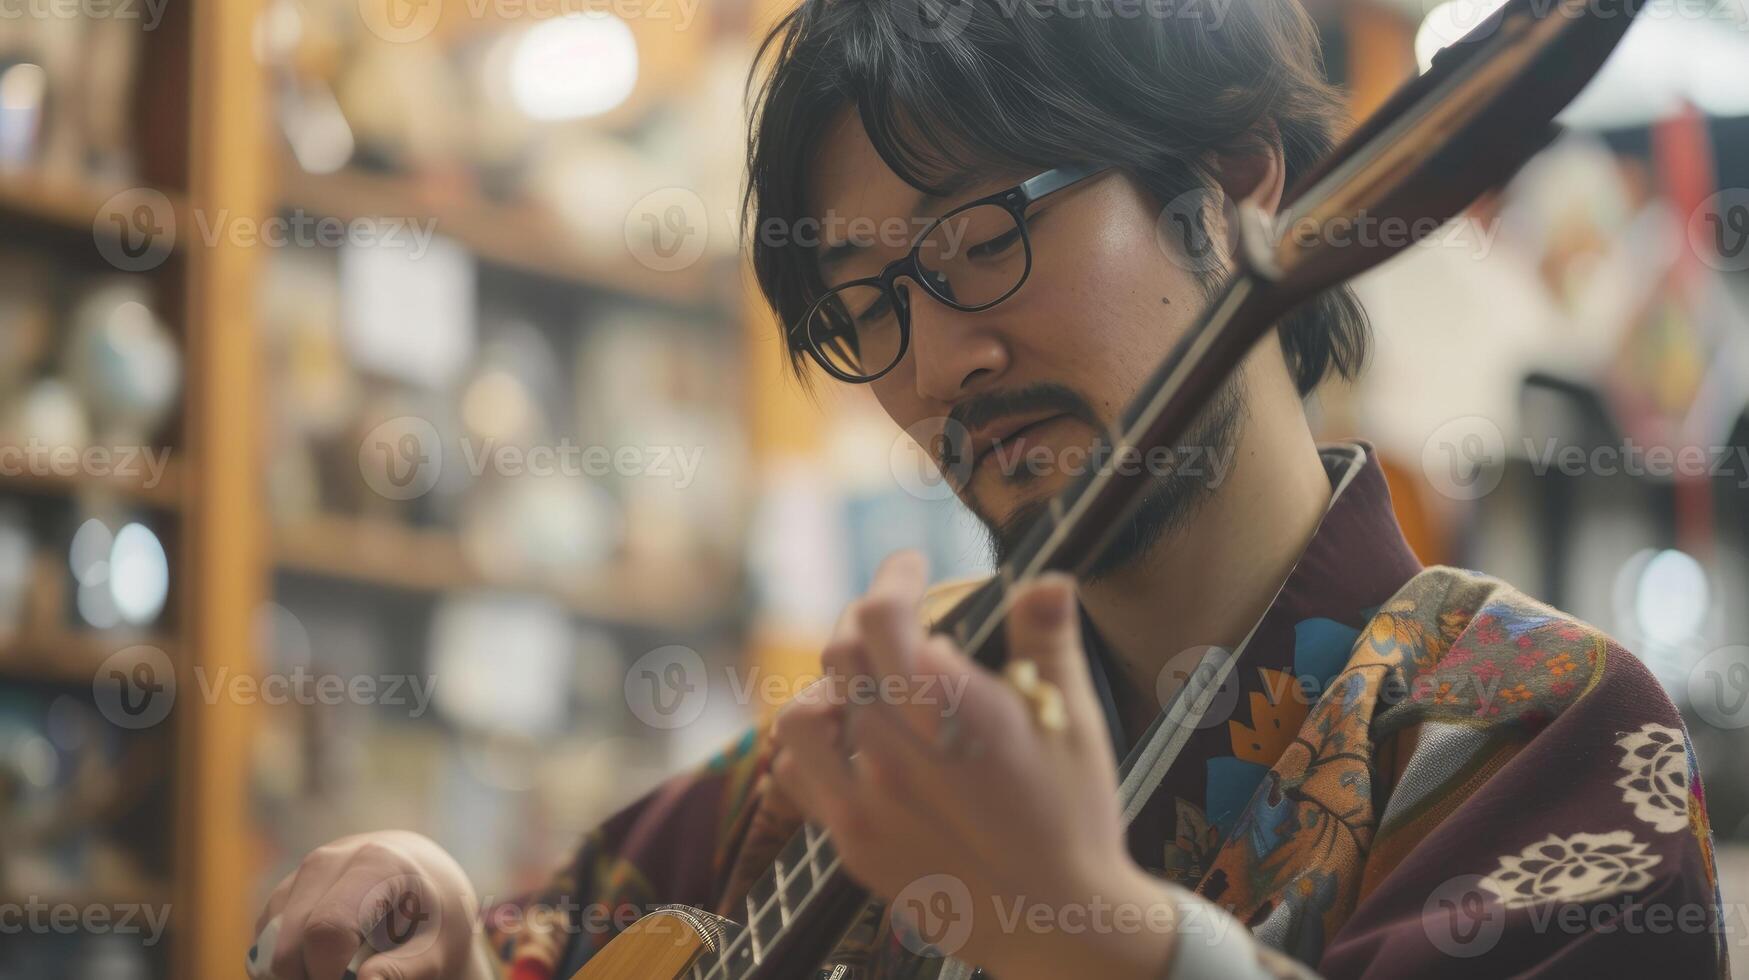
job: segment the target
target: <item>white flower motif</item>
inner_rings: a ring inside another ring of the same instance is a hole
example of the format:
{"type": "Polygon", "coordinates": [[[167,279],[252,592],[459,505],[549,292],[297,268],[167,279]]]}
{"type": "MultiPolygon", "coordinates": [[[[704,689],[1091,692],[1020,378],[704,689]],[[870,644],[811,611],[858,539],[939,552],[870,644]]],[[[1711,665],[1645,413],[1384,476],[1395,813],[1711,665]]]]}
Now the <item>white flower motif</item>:
{"type": "Polygon", "coordinates": [[[1636,841],[1630,831],[1622,830],[1603,834],[1577,833],[1564,839],[1552,834],[1515,855],[1501,856],[1499,868],[1480,882],[1481,886],[1497,895],[1507,909],[1525,907],[1548,901],[1587,902],[1642,888],[1652,880],[1646,869],[1662,861],[1660,855],[1645,853],[1646,844],[1636,841]]]}
{"type": "Polygon", "coordinates": [[[1664,833],[1678,832],[1689,827],[1688,804],[1689,792],[1686,745],[1682,732],[1678,729],[1656,724],[1646,724],[1640,730],[1626,734],[1617,743],[1623,754],[1620,764],[1625,774],[1614,783],[1623,789],[1623,801],[1633,807],[1634,815],[1664,833]]]}

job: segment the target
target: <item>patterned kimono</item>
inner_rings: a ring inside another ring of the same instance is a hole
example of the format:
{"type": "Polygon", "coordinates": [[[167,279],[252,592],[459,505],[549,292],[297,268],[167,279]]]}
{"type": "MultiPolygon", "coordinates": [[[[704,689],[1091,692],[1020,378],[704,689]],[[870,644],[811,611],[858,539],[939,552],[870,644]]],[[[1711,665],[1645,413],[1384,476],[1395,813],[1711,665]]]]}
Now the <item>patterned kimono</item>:
{"type": "MultiPolygon", "coordinates": [[[[1185,670],[1189,680],[1145,733],[1124,732],[1110,692],[1110,654],[1085,616],[1083,638],[1123,765],[1120,792],[1132,855],[1142,866],[1184,887],[1171,977],[1579,975],[1722,977],[1728,973],[1711,838],[1695,759],[1680,715],[1640,661],[1601,632],[1478,572],[1420,566],[1403,539],[1372,447],[1355,443],[1323,447],[1333,502],[1306,550],[1245,642],[1230,654],[1215,650],[1185,670]]],[[[760,805],[771,744],[756,729],[697,771],[674,778],[588,834],[576,855],[541,894],[487,915],[488,933],[508,978],[566,979],[639,913],[664,903],[692,904],[733,918],[747,890],[795,829],[760,805]]],[[[913,954],[887,926],[878,905],[867,911],[833,958],[861,978],[968,976],[964,963],[913,954]]],[[[960,593],[946,588],[932,595],[938,610],[960,593]]]]}

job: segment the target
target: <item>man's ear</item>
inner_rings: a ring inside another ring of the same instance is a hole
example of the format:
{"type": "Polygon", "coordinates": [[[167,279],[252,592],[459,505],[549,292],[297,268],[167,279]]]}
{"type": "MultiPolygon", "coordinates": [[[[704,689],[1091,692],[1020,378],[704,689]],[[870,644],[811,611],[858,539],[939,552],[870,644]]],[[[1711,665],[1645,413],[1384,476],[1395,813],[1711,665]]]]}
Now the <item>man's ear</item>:
{"type": "Polygon", "coordinates": [[[1278,210],[1285,190],[1285,161],[1279,130],[1273,119],[1266,119],[1264,126],[1246,146],[1215,155],[1210,162],[1229,202],[1249,201],[1268,214],[1274,215],[1278,210]]]}

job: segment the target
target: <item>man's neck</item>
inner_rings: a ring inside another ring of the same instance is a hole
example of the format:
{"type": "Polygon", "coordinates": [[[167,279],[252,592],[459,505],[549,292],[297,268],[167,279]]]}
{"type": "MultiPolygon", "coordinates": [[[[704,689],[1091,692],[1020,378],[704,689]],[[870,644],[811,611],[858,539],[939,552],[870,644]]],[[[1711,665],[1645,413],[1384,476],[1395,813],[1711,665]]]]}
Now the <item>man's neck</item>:
{"type": "Polygon", "coordinates": [[[1328,507],[1333,489],[1312,435],[1297,410],[1301,424],[1260,426],[1246,420],[1223,484],[1207,497],[1187,525],[1161,539],[1135,563],[1095,583],[1081,586],[1080,600],[1116,660],[1115,685],[1127,728],[1134,732],[1150,723],[1196,661],[1196,653],[1174,663],[1186,651],[1211,645],[1234,651],[1262,615],[1310,541],[1328,507]],[[1172,680],[1160,680],[1168,663],[1178,667],[1172,680]]]}

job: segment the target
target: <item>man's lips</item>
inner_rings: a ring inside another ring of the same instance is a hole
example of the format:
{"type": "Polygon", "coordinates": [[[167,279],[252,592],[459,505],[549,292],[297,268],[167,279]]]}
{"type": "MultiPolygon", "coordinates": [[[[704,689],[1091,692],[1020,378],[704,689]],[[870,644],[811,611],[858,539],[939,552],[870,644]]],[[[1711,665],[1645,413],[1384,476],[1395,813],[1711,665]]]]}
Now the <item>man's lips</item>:
{"type": "Polygon", "coordinates": [[[972,468],[974,472],[1000,449],[1004,461],[1022,458],[1044,428],[1053,423],[1068,417],[1065,413],[1052,413],[1047,415],[1013,418],[987,427],[972,435],[972,441],[975,451],[972,468]]]}

